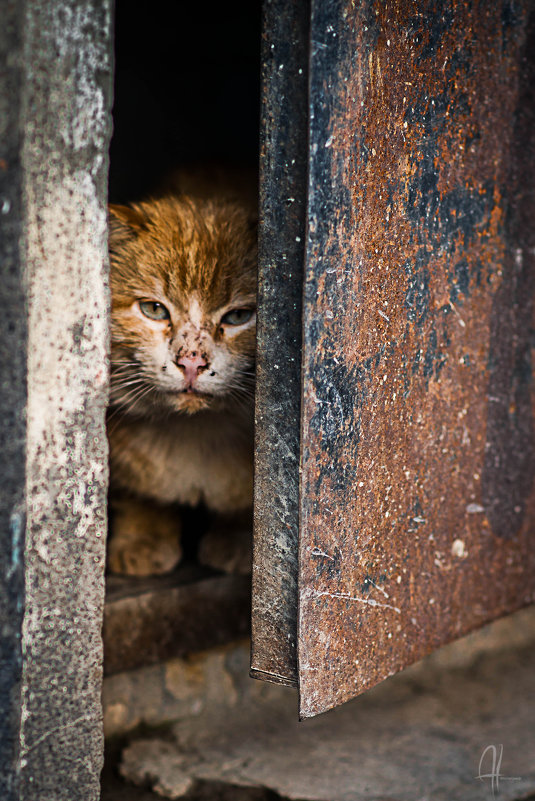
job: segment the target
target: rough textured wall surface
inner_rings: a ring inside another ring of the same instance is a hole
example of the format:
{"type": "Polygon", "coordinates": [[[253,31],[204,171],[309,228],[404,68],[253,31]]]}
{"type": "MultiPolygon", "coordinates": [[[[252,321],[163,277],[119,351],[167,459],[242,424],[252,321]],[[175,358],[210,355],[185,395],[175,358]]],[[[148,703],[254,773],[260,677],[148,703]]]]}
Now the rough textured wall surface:
{"type": "Polygon", "coordinates": [[[25,176],[23,205],[29,298],[27,473],[26,607],[23,631],[23,695],[21,745],[21,797],[26,801],[87,801],[98,798],[102,751],[101,702],[102,655],[101,632],[103,602],[106,516],[107,448],[104,420],[107,391],[107,352],[108,322],[106,185],[111,93],[110,0],[27,0],[24,31],[25,70],[21,124],[24,131],[23,163],[25,176]]]}
{"type": "Polygon", "coordinates": [[[21,630],[23,609],[23,558],[25,457],[26,365],[26,312],[21,250],[21,221],[20,217],[22,182],[20,155],[21,140],[19,127],[20,97],[22,78],[20,62],[21,35],[23,14],[19,3],[2,3],[2,21],[0,29],[0,262],[2,273],[0,284],[0,383],[0,451],[2,459],[2,479],[0,483],[0,710],[0,799],[11,801],[18,797],[18,779],[17,772],[20,717],[21,630]]]}

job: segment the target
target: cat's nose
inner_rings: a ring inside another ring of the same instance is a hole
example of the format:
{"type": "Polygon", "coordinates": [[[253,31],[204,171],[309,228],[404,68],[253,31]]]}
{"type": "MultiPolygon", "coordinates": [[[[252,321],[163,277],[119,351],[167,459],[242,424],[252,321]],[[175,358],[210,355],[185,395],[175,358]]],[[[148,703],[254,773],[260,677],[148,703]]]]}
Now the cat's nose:
{"type": "Polygon", "coordinates": [[[202,356],[195,352],[189,354],[180,356],[177,362],[178,367],[183,370],[186,381],[191,385],[193,385],[200,373],[207,369],[208,365],[206,361],[202,356]]]}

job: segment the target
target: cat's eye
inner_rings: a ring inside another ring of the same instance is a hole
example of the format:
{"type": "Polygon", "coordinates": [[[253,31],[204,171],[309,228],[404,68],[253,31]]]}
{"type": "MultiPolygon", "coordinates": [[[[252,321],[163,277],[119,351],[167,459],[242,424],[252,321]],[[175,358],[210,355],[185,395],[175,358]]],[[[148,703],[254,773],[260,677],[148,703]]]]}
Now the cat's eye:
{"type": "Polygon", "coordinates": [[[247,323],[252,318],[254,311],[253,309],[242,308],[232,310],[226,313],[221,320],[222,324],[237,326],[247,323]]]}
{"type": "Polygon", "coordinates": [[[142,312],[147,318],[158,321],[170,319],[170,315],[168,309],[161,303],[154,301],[139,301],[139,307],[142,312]]]}

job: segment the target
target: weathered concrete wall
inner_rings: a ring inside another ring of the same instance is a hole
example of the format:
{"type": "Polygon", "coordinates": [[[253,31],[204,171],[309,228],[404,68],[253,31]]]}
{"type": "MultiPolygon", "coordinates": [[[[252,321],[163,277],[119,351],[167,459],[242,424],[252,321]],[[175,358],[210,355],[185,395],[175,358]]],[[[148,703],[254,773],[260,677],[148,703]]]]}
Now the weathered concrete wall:
{"type": "Polygon", "coordinates": [[[25,427],[26,389],[26,314],[21,251],[21,207],[22,175],[20,159],[21,140],[19,124],[22,72],[19,60],[23,14],[20,3],[2,3],[0,35],[0,262],[2,273],[0,284],[0,435],[0,452],[2,459],[2,479],[0,483],[0,710],[0,797],[5,801],[13,801],[18,798],[18,749],[20,718],[21,633],[22,618],[23,570],[22,552],[24,525],[25,427]]]}
{"type": "Polygon", "coordinates": [[[106,737],[122,736],[139,727],[157,727],[172,721],[194,718],[219,710],[223,717],[232,709],[249,706],[261,702],[276,701],[279,697],[279,686],[251,680],[249,676],[250,647],[248,639],[182,657],[171,659],[155,665],[106,677],[103,684],[104,729],[106,737]]]}
{"type": "Polygon", "coordinates": [[[110,132],[111,77],[110,0],[26,0],[24,27],[24,71],[20,127],[23,143],[24,194],[22,207],[29,307],[27,452],[26,469],[27,524],[26,535],[26,606],[24,622],[21,751],[21,798],[25,801],[87,801],[98,798],[102,751],[100,690],[102,657],[101,630],[104,587],[107,451],[104,423],[107,388],[108,291],[107,287],[106,206],[107,151],[110,132]]]}

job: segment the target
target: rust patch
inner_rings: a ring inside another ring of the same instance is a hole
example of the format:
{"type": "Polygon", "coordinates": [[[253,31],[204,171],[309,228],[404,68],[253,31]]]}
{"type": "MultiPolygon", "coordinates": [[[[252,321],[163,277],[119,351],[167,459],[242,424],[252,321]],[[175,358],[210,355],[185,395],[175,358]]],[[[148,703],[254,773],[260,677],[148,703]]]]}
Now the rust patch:
{"type": "Polygon", "coordinates": [[[301,457],[298,651],[301,716],[308,717],[351,698],[442,644],[533,600],[534,555],[530,545],[535,509],[531,359],[533,320],[534,233],[533,58],[535,46],[532,3],[438,2],[313,2],[312,21],[309,209],[304,304],[303,399],[301,457]]]}

